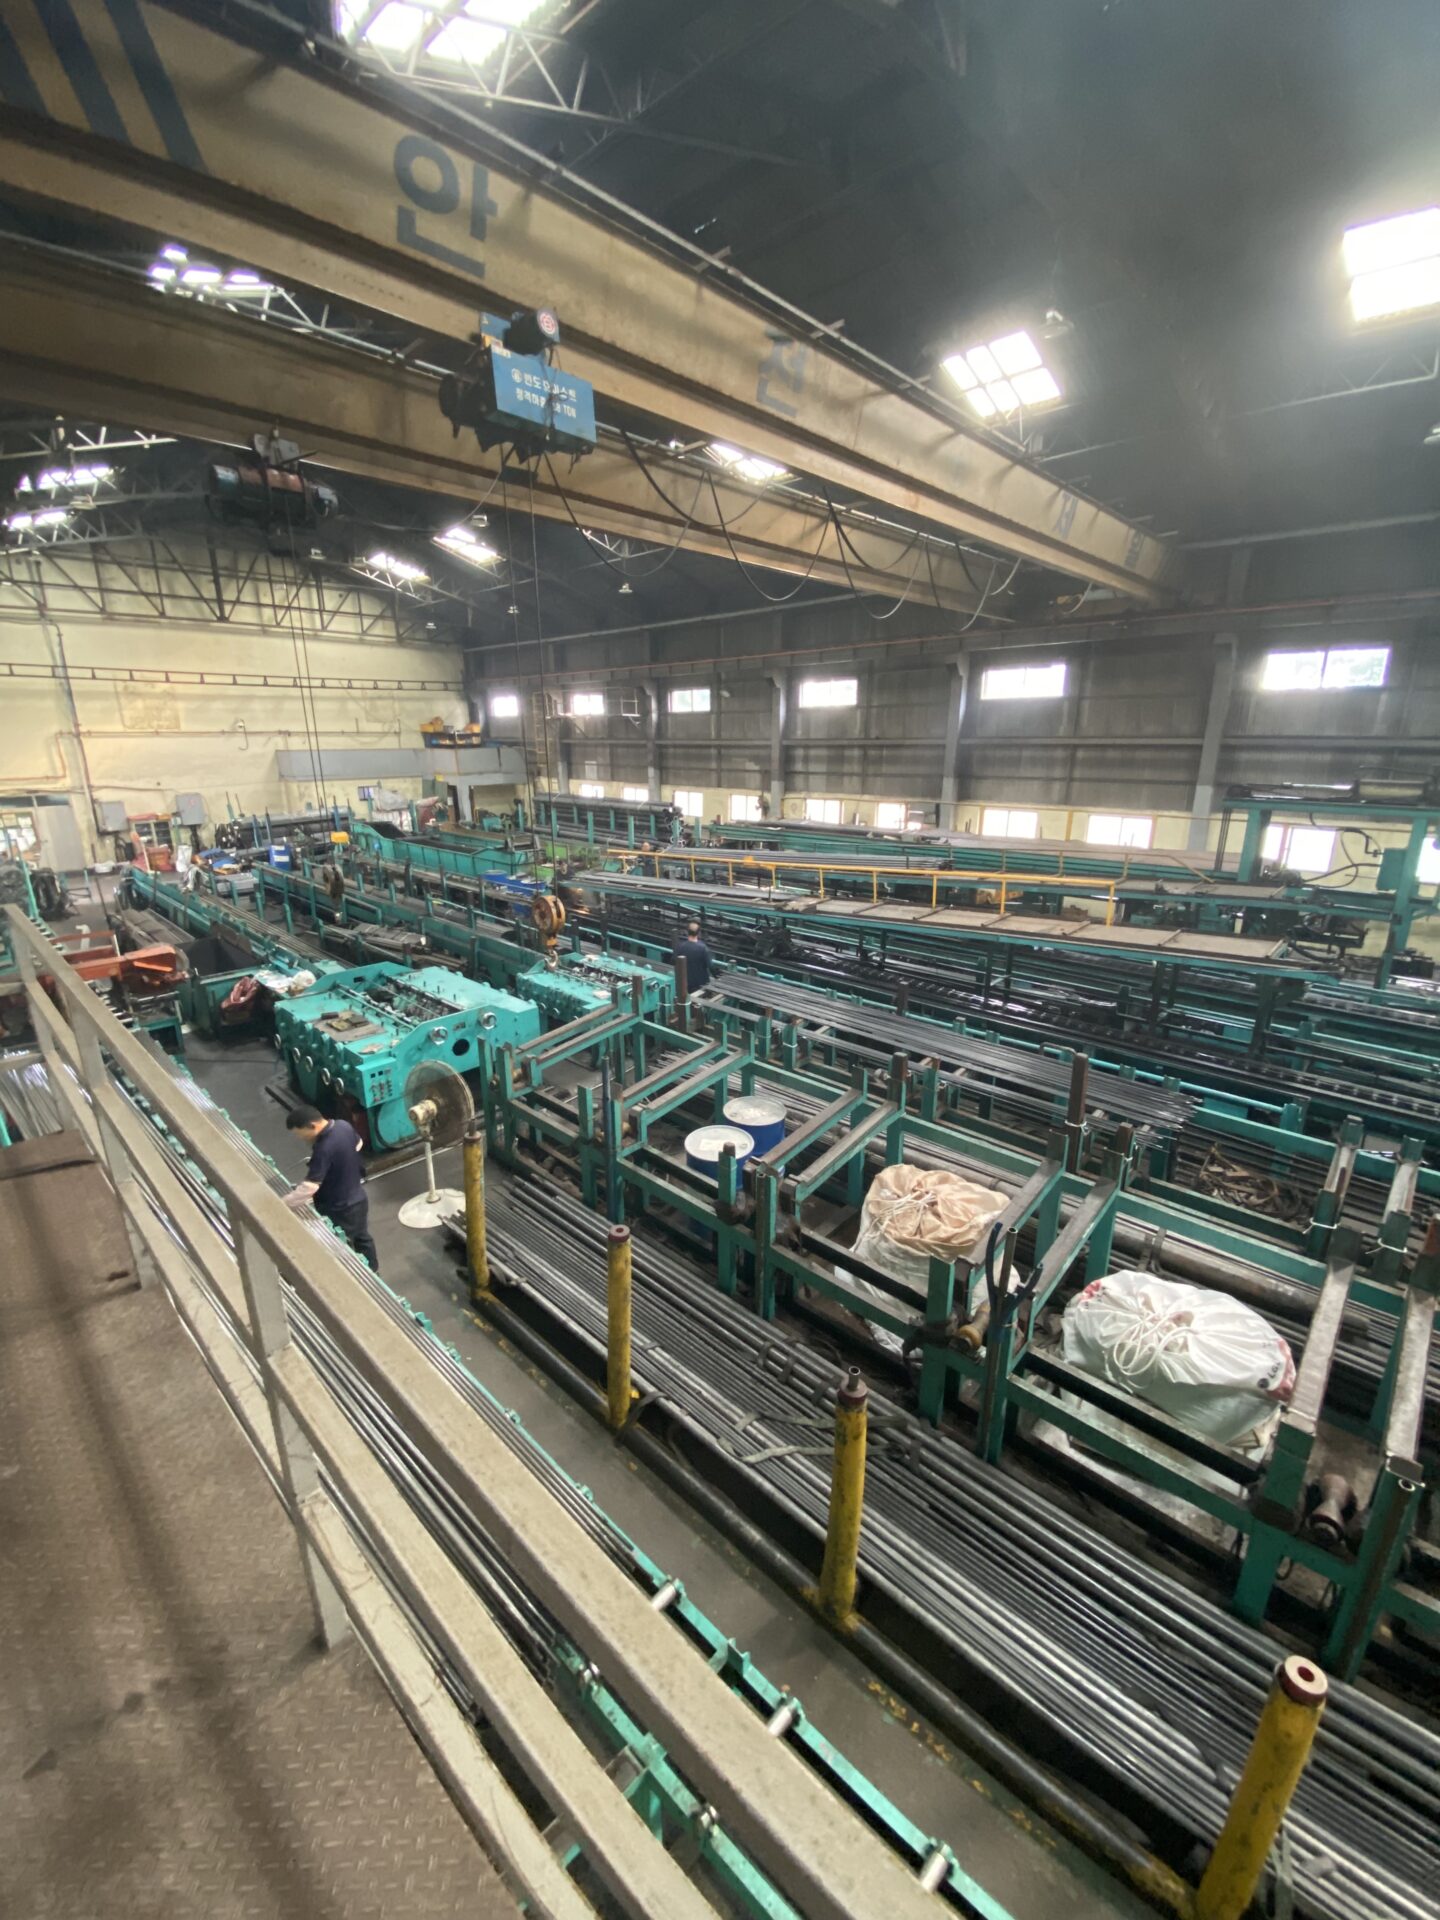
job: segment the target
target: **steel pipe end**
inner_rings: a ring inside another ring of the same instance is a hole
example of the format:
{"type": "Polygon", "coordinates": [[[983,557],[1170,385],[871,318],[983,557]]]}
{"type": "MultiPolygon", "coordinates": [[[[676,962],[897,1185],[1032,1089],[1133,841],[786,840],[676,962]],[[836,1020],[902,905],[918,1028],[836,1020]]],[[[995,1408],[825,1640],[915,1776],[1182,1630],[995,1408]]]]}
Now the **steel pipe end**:
{"type": "Polygon", "coordinates": [[[839,1406],[848,1410],[864,1407],[868,1400],[868,1387],[857,1366],[850,1368],[838,1391],[837,1400],[839,1406]]]}
{"type": "Polygon", "coordinates": [[[1290,1655],[1281,1663],[1276,1676],[1281,1690],[1292,1700],[1303,1705],[1317,1707],[1323,1704],[1328,1694],[1328,1679],[1322,1669],[1314,1662],[1300,1655],[1290,1655]]]}

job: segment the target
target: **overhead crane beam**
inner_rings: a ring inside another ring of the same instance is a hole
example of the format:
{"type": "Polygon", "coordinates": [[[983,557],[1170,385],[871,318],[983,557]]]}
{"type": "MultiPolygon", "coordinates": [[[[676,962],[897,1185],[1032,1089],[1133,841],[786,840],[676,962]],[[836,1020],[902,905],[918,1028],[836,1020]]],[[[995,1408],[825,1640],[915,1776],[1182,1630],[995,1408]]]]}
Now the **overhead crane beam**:
{"type": "Polygon", "coordinates": [[[699,438],[718,438],[880,505],[1147,601],[1162,595],[1174,561],[1168,545],[1019,459],[954,410],[916,393],[819,324],[706,276],[726,270],[627,228],[616,212],[563,195],[564,173],[540,156],[506,167],[478,142],[437,134],[428,104],[378,80],[363,90],[325,70],[251,48],[147,0],[68,14],[74,31],[51,34],[44,0],[14,0],[0,73],[0,187],[226,253],[274,278],[402,319],[419,330],[463,340],[475,330],[477,308],[558,307],[567,326],[566,364],[614,404],[647,410],[699,438]]]}
{"type": "MultiPolygon", "coordinates": [[[[435,378],[348,349],[189,301],[167,298],[123,275],[96,271],[16,246],[0,258],[0,394],[95,418],[117,413],[154,432],[238,442],[276,421],[317,461],[424,491],[478,498],[488,490],[499,469],[499,452],[481,453],[469,434],[457,439],[439,410],[435,378]]],[[[534,509],[546,519],[577,520],[589,529],[714,555],[812,578],[970,612],[976,595],[955,553],[942,551],[929,562],[900,538],[850,527],[849,534],[868,567],[843,550],[825,508],[775,489],[763,492],[717,474],[714,491],[677,461],[646,460],[679,512],[670,510],[630,454],[601,448],[572,468],[541,463],[533,484],[534,509]],[[715,530],[717,501],[729,536],[715,530]]],[[[508,501],[528,508],[530,485],[512,478],[508,501]]]]}

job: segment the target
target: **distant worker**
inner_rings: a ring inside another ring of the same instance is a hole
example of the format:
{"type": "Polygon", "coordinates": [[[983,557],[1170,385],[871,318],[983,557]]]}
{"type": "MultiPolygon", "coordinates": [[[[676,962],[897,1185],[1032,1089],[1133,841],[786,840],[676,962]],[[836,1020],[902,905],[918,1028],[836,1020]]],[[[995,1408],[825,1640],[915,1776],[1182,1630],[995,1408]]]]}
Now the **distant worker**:
{"type": "Polygon", "coordinates": [[[287,1117],[287,1129],[311,1144],[311,1151],[306,1178],[284,1196],[285,1204],[298,1212],[310,1202],[319,1214],[340,1229],[353,1249],[378,1273],[378,1254],[368,1226],[368,1197],[365,1191],[361,1141],[354,1127],[342,1119],[326,1119],[315,1107],[302,1104],[294,1108],[287,1117]]]}
{"type": "Polygon", "coordinates": [[[686,990],[691,993],[701,991],[710,980],[711,961],[709,949],[700,936],[701,929],[698,921],[692,921],[687,926],[685,937],[676,944],[675,957],[684,960],[686,969],[686,990]]]}

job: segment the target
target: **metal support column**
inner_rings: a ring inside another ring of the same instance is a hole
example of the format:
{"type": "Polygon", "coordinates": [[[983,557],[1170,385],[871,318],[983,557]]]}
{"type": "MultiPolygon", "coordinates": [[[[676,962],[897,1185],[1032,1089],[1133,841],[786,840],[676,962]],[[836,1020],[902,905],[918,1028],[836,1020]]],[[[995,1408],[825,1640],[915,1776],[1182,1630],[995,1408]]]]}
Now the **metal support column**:
{"type": "Polygon", "coordinates": [[[1186,847],[1192,851],[1203,851],[1208,843],[1210,817],[1214,811],[1215,782],[1232,700],[1237,660],[1237,636],[1231,631],[1215,635],[1209,702],[1190,810],[1191,816],[1186,847]]]}
{"type": "Polygon", "coordinates": [[[783,673],[770,673],[773,692],[771,719],[769,792],[770,818],[778,821],[782,816],[785,793],[784,762],[785,739],[788,722],[789,702],[788,677],[783,673]]]}
{"type": "Polygon", "coordinates": [[[947,809],[952,809],[958,804],[959,796],[958,790],[961,740],[968,706],[970,674],[969,662],[962,656],[957,656],[951,664],[952,678],[948,696],[940,797],[941,817],[939,824],[943,829],[953,826],[953,818],[944,817],[947,809]]]}

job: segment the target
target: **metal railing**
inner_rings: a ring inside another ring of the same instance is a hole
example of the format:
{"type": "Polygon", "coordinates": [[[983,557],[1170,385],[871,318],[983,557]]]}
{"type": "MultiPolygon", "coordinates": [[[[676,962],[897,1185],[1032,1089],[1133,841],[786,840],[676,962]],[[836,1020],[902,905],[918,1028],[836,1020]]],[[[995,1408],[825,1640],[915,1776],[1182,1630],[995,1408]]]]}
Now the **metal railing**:
{"type": "Polygon", "coordinates": [[[714,1920],[710,1899],[632,1807],[418,1517],[292,1334],[287,1292],[315,1319],[433,1472],[506,1557],[517,1579],[556,1619],[670,1754],[725,1828],[802,1913],[820,1920],[883,1912],[889,1920],[921,1920],[940,1911],[937,1898],[785,1748],[415,1345],[258,1175],[210,1113],[184,1097],[167,1066],[72,972],[45,933],[11,907],[5,918],[50,1083],[106,1169],[120,1201],[141,1273],[155,1269],[280,1494],[295,1529],[320,1639],[329,1648],[353,1631],[369,1651],[457,1806],[531,1912],[564,1920],[593,1920],[594,1910],[437,1674],[434,1654],[413,1622],[444,1652],[513,1762],[577,1843],[611,1901],[625,1914],[668,1920],[714,1920]],[[225,1204],[229,1246],[160,1150],[156,1134],[114,1079],[117,1072],[155,1114],[225,1204]]]}

